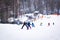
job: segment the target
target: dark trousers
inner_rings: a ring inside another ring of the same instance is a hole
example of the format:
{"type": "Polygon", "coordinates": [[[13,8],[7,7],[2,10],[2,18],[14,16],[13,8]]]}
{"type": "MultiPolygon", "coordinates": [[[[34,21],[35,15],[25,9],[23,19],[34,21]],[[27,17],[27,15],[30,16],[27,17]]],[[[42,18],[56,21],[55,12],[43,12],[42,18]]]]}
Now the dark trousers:
{"type": "Polygon", "coordinates": [[[22,27],[21,29],[23,29],[24,25],[24,23],[22,27]]]}
{"type": "Polygon", "coordinates": [[[29,27],[31,30],[31,26],[26,26],[28,31],[29,27]]]}
{"type": "Polygon", "coordinates": [[[29,27],[31,30],[31,27],[27,25],[26,25],[23,24],[22,28],[21,28],[22,30],[24,26],[26,26],[28,31],[29,27]]]}

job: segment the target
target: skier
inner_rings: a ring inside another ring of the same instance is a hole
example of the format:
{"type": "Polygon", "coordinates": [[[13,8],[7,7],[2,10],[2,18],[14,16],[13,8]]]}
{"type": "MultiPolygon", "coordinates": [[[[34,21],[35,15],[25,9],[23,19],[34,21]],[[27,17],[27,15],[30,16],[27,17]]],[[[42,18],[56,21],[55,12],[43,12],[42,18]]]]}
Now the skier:
{"type": "Polygon", "coordinates": [[[54,26],[54,21],[53,24],[54,26]]]}
{"type": "Polygon", "coordinates": [[[30,24],[31,26],[30,22],[29,23],[28,21],[26,26],[28,31],[30,27],[31,30],[31,28],[30,24]]]}
{"type": "Polygon", "coordinates": [[[41,27],[43,23],[41,21],[40,25],[41,27]]]}
{"type": "Polygon", "coordinates": [[[35,27],[34,23],[32,23],[32,27],[35,27]]]}
{"type": "Polygon", "coordinates": [[[23,29],[23,27],[27,25],[26,21],[25,23],[24,21],[22,28],[21,29],[23,29]]]}
{"type": "Polygon", "coordinates": [[[48,23],[48,26],[50,26],[50,23],[48,23]]]}

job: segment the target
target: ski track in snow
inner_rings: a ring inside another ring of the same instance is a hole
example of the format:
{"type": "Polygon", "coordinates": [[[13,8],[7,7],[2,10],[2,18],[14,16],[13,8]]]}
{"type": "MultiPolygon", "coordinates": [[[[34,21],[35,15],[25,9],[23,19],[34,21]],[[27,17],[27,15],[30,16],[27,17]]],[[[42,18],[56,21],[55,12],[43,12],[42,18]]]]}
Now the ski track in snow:
{"type": "Polygon", "coordinates": [[[23,25],[11,24],[0,24],[0,40],[60,40],[60,16],[51,16],[51,18],[46,19],[48,18],[38,19],[34,22],[35,26],[36,27],[32,27],[32,29],[28,30],[27,31],[25,26],[22,30],[21,27],[23,25]],[[47,23],[50,23],[50,25],[49,27],[47,23]],[[40,23],[42,23],[42,26],[40,26],[40,23]],[[53,24],[54,21],[54,26],[53,24]]]}

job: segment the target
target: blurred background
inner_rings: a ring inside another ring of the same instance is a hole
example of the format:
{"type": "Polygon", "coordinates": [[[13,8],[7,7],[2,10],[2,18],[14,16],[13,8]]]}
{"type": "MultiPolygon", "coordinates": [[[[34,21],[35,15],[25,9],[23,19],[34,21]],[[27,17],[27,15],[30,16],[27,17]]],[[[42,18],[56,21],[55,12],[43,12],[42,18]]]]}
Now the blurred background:
{"type": "MultiPolygon", "coordinates": [[[[6,23],[13,22],[13,20],[14,20],[19,17],[22,17],[22,14],[24,16],[26,14],[34,14],[32,15],[36,16],[35,12],[36,13],[44,15],[59,15],[60,13],[60,0],[0,0],[0,22],[2,23],[6,23]],[[12,20],[12,21],[8,21],[11,20],[12,20]]],[[[31,18],[31,17],[30,16],[30,18],[31,18]]]]}

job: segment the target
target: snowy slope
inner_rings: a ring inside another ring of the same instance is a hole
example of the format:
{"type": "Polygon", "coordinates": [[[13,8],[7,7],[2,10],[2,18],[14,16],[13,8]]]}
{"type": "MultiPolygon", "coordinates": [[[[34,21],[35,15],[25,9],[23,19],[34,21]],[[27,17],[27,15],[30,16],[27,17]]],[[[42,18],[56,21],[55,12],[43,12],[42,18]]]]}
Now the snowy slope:
{"type": "Polygon", "coordinates": [[[60,40],[60,16],[55,16],[51,15],[47,16],[46,15],[43,17],[46,17],[42,19],[40,18],[35,21],[34,20],[35,27],[32,27],[32,29],[28,30],[27,31],[25,26],[22,30],[21,27],[23,25],[11,24],[0,24],[0,40],[60,40]],[[50,23],[50,26],[48,26],[48,23],[50,23]],[[42,26],[39,24],[42,23],[42,26]],[[53,24],[54,21],[54,26],[53,24]],[[49,19],[49,17],[50,17],[50,18],[49,19]]]}

